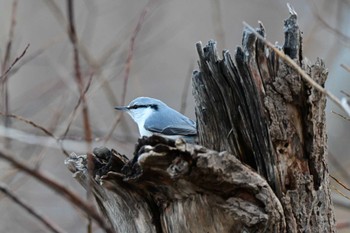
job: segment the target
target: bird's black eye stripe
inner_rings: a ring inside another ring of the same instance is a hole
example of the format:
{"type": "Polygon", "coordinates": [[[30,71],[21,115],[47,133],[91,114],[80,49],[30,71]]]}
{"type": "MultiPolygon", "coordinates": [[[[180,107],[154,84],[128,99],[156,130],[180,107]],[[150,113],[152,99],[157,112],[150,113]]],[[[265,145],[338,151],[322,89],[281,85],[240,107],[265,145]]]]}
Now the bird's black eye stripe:
{"type": "Polygon", "coordinates": [[[133,106],[129,106],[128,109],[135,109],[142,108],[146,108],[146,106],[144,105],[131,105],[133,106]]]}
{"type": "Polygon", "coordinates": [[[128,109],[135,109],[144,108],[148,108],[148,107],[152,108],[156,110],[158,110],[158,106],[155,104],[141,105],[136,105],[138,104],[130,106],[129,105],[128,109]]]}
{"type": "Polygon", "coordinates": [[[158,110],[158,105],[156,104],[152,104],[148,106],[150,106],[150,107],[156,110],[158,110]]]}

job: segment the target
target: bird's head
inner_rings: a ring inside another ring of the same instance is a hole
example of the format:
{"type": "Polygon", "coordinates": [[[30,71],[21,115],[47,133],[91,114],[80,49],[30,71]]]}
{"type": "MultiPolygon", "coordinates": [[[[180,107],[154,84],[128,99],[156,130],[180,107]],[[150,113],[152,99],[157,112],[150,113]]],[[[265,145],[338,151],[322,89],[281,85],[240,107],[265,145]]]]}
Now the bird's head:
{"type": "Polygon", "coordinates": [[[153,113],[159,110],[159,108],[167,106],[161,101],[153,98],[147,97],[138,97],[129,103],[128,106],[119,106],[115,107],[115,109],[127,112],[137,124],[142,123],[144,123],[147,118],[153,113]]]}

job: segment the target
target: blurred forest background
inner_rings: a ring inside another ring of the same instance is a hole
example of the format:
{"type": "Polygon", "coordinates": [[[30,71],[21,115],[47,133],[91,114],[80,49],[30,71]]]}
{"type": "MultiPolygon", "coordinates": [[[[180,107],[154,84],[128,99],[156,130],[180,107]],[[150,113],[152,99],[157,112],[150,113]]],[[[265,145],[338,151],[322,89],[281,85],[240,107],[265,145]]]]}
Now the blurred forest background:
{"type": "MultiPolygon", "coordinates": [[[[219,50],[228,49],[232,54],[241,41],[243,20],[256,28],[258,20],[262,21],[266,29],[268,40],[283,45],[283,22],[288,16],[287,0],[195,0],[191,1],[179,0],[74,0],[75,25],[79,44],[80,68],[87,101],[94,146],[106,145],[130,156],[138,136],[137,127],[128,116],[121,116],[112,106],[124,104],[139,96],[157,97],[194,120],[194,104],[191,92],[191,73],[197,66],[196,41],[205,43],[210,39],[217,40],[219,50]]],[[[78,87],[75,77],[73,47],[67,32],[67,2],[60,0],[0,0],[0,48],[1,74],[29,47],[7,76],[6,82],[1,79],[1,112],[20,116],[48,129],[55,137],[63,139],[63,146],[67,152],[86,153],[84,142],[85,135],[78,87]]],[[[300,26],[304,39],[304,54],[313,64],[318,56],[324,60],[330,72],[326,88],[340,98],[350,91],[350,72],[345,70],[350,66],[350,0],[310,0],[304,1],[288,0],[298,13],[300,26]]],[[[6,147],[17,158],[60,182],[84,199],[87,193],[74,179],[64,164],[65,156],[58,144],[39,129],[15,117],[7,121],[1,116],[0,131],[1,149],[6,147]]],[[[0,159],[1,182],[6,184],[14,193],[67,232],[86,232],[87,220],[83,214],[60,196],[37,181],[0,159]]],[[[348,169],[350,165],[349,120],[338,115],[344,113],[328,100],[327,111],[328,147],[331,174],[350,185],[348,169]]],[[[0,232],[48,232],[47,228],[9,199],[0,195],[0,232]]],[[[350,232],[350,202],[336,190],[350,196],[348,192],[332,182],[339,232],[350,232]]],[[[93,232],[101,232],[95,224],[93,232]]]]}

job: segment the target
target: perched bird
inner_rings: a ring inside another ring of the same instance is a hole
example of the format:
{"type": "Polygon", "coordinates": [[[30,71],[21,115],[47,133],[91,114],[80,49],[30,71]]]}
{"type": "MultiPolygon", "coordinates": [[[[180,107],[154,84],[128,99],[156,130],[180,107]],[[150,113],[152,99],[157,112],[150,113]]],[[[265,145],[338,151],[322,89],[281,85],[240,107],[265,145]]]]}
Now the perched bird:
{"type": "Polygon", "coordinates": [[[192,120],[173,109],[168,106],[160,100],[148,97],[139,97],[130,102],[128,106],[119,106],[115,107],[115,109],[127,112],[138,125],[139,132],[141,136],[150,136],[155,133],[168,138],[175,139],[181,137],[187,142],[194,143],[197,135],[196,123],[192,120]]]}

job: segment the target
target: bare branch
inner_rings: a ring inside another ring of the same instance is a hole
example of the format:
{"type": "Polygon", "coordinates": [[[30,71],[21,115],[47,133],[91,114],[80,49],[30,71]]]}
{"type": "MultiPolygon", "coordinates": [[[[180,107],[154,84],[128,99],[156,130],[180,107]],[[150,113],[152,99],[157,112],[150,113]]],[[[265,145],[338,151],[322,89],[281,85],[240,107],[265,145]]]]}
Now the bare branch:
{"type": "Polygon", "coordinates": [[[58,145],[60,145],[62,152],[67,156],[69,156],[68,152],[64,149],[60,141],[62,141],[47,129],[45,127],[41,126],[36,123],[21,116],[20,116],[13,114],[6,114],[2,112],[0,112],[0,115],[7,117],[13,118],[17,120],[21,121],[25,123],[33,126],[33,127],[38,129],[43,132],[48,136],[56,140],[58,145]]]}
{"type": "Polygon", "coordinates": [[[59,139],[52,133],[44,127],[39,125],[36,123],[21,116],[20,116],[13,114],[6,114],[2,112],[0,112],[0,115],[13,118],[15,119],[23,122],[33,126],[34,127],[38,129],[44,133],[48,136],[49,136],[57,140],[59,139]]]}
{"type": "MultiPolygon", "coordinates": [[[[11,71],[13,67],[25,54],[30,45],[31,44],[27,44],[27,45],[21,55],[17,57],[16,58],[6,71],[0,76],[0,80],[4,79],[3,78],[5,79],[10,71],[11,71]]],[[[7,80],[2,80],[5,81],[7,80]]]]}
{"type": "MultiPolygon", "coordinates": [[[[44,147],[62,149],[61,146],[63,145],[66,150],[75,151],[79,151],[82,153],[86,153],[87,143],[84,141],[75,140],[71,140],[67,139],[58,141],[55,139],[51,137],[44,136],[40,136],[22,131],[17,129],[6,127],[0,124],[0,136],[6,138],[12,139],[21,142],[33,145],[40,145],[44,147]],[[60,145],[61,142],[62,145],[60,145]]],[[[92,146],[100,146],[100,143],[92,143],[92,146]]]]}
{"type": "Polygon", "coordinates": [[[9,38],[7,42],[4,59],[2,66],[2,71],[5,73],[4,71],[6,68],[10,58],[11,51],[14,34],[14,30],[16,23],[16,14],[17,10],[18,0],[14,0],[12,6],[12,12],[10,28],[9,34],[9,38]]]}
{"type": "Polygon", "coordinates": [[[348,117],[346,117],[341,114],[334,111],[332,111],[330,112],[344,119],[345,120],[350,121],[350,118],[348,117]]]}
{"type": "MultiPolygon", "coordinates": [[[[144,22],[149,9],[154,0],[149,0],[145,7],[143,9],[139,17],[138,22],[134,30],[131,38],[127,57],[125,67],[122,95],[121,100],[121,105],[125,105],[125,101],[129,76],[131,68],[131,64],[134,52],[135,42],[137,36],[139,31],[141,30],[142,25],[144,22]]],[[[119,114],[115,119],[115,120],[112,125],[111,129],[105,138],[105,142],[107,142],[110,138],[111,137],[114,130],[117,126],[121,120],[122,114],[119,114]]]]}
{"type": "MultiPolygon", "coordinates": [[[[10,58],[11,51],[14,34],[14,30],[16,22],[16,16],[18,0],[13,0],[12,9],[11,23],[10,26],[9,37],[6,48],[5,53],[4,59],[1,67],[2,73],[6,73],[5,71],[8,65],[10,58]]],[[[5,75],[4,77],[0,79],[1,89],[2,104],[3,110],[7,114],[9,111],[9,99],[7,79],[5,75]]],[[[10,118],[5,117],[4,120],[4,124],[7,128],[11,123],[9,119],[10,118]]],[[[5,146],[9,148],[10,142],[11,141],[5,140],[5,141],[5,146]]]]}
{"type": "Polygon", "coordinates": [[[324,27],[337,35],[342,40],[346,42],[347,44],[350,40],[350,38],[349,36],[345,34],[341,31],[332,26],[327,22],[324,19],[318,11],[316,6],[315,1],[310,1],[311,3],[312,8],[313,6],[312,12],[314,15],[317,21],[321,23],[324,27]]]}
{"type": "Polygon", "coordinates": [[[332,186],[333,189],[340,195],[349,200],[350,200],[350,197],[348,196],[338,189],[336,187],[332,186]]]}
{"type": "Polygon", "coordinates": [[[135,42],[137,36],[139,31],[141,30],[142,25],[144,22],[145,17],[148,12],[149,7],[152,2],[152,0],[149,0],[145,7],[143,9],[141,13],[136,26],[133,32],[132,36],[130,40],[130,45],[129,47],[127,59],[126,59],[124,79],[123,85],[123,89],[121,101],[121,105],[124,105],[125,103],[126,94],[128,81],[131,67],[131,64],[134,52],[135,42]]]}
{"type": "Polygon", "coordinates": [[[14,193],[10,191],[6,185],[0,183],[0,191],[2,192],[11,199],[17,204],[27,211],[27,212],[38,220],[44,225],[52,232],[57,233],[64,233],[65,231],[55,224],[47,219],[26,203],[19,199],[14,193]]]}
{"type": "Polygon", "coordinates": [[[340,92],[349,98],[350,98],[350,94],[342,90],[340,92]]]}
{"type": "MultiPolygon", "coordinates": [[[[74,108],[73,111],[69,117],[68,123],[66,129],[62,135],[61,138],[65,138],[67,135],[69,131],[71,124],[72,124],[75,117],[77,113],[78,108],[80,105],[82,101],[82,97],[80,96],[77,103],[74,108]]],[[[84,93],[85,94],[86,94],[90,87],[93,75],[91,75],[85,88],[84,93]]]]}
{"type": "Polygon", "coordinates": [[[332,175],[330,173],[330,177],[334,180],[345,189],[349,191],[350,191],[350,188],[348,187],[343,183],[332,175]]]}
{"type": "Polygon", "coordinates": [[[78,85],[79,90],[80,92],[80,96],[83,108],[83,117],[85,134],[85,138],[87,142],[91,142],[92,138],[92,135],[89,120],[88,109],[84,90],[84,86],[82,77],[80,67],[79,55],[77,41],[78,43],[75,27],[74,20],[74,16],[73,1],[71,0],[67,0],[68,12],[68,19],[69,23],[68,28],[68,34],[72,44],[73,45],[74,63],[75,79],[78,85]]]}
{"type": "Polygon", "coordinates": [[[350,73],[350,67],[344,64],[339,65],[348,72],[350,73]]]}
{"type": "MultiPolygon", "coordinates": [[[[92,175],[94,165],[92,158],[92,149],[91,145],[92,139],[92,134],[88,110],[88,107],[84,90],[84,86],[80,68],[79,52],[78,41],[75,27],[74,16],[74,6],[72,0],[67,0],[68,25],[68,34],[71,42],[73,46],[73,54],[74,58],[73,59],[75,75],[75,80],[78,86],[82,105],[83,125],[84,125],[85,137],[88,146],[87,150],[88,160],[87,159],[88,165],[88,170],[90,175],[92,175]]],[[[87,189],[87,197],[91,202],[92,196],[92,191],[90,187],[92,186],[92,181],[90,181],[90,184],[87,189]]]]}
{"type": "Polygon", "coordinates": [[[63,40],[64,37],[61,35],[49,41],[41,47],[34,51],[33,51],[25,57],[22,58],[17,66],[11,68],[7,75],[12,75],[16,73],[22,66],[30,62],[36,58],[44,52],[49,48],[55,44],[63,40]]]}
{"type": "Polygon", "coordinates": [[[86,202],[79,196],[73,193],[63,185],[34,169],[15,159],[15,156],[4,150],[0,150],[0,158],[5,160],[10,163],[15,167],[26,173],[44,184],[51,189],[57,192],[61,196],[68,200],[72,204],[77,207],[89,216],[103,229],[108,233],[113,233],[115,232],[100,214],[92,207],[91,203],[86,202]]]}
{"type": "Polygon", "coordinates": [[[347,170],[343,165],[331,151],[329,151],[328,156],[329,161],[335,168],[335,169],[347,183],[348,185],[350,181],[350,175],[347,170]]]}

